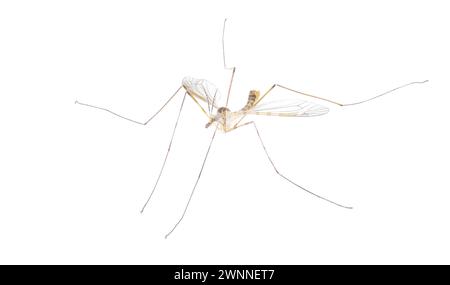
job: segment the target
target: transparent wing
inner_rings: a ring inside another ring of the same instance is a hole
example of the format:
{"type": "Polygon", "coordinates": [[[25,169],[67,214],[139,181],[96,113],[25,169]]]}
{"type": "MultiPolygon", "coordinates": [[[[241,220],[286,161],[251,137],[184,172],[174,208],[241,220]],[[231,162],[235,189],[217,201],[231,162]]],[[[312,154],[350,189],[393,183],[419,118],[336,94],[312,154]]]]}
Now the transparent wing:
{"type": "Polygon", "coordinates": [[[201,101],[206,103],[206,107],[209,113],[212,115],[214,108],[218,109],[218,103],[221,97],[220,91],[214,84],[210,82],[205,79],[198,79],[190,77],[185,77],[182,83],[184,87],[188,92],[190,94],[201,101]]]}
{"type": "Polygon", "coordinates": [[[326,114],[329,110],[328,108],[318,104],[302,100],[296,99],[283,99],[280,100],[264,103],[257,104],[256,106],[246,112],[248,114],[278,116],[307,117],[318,116],[326,114]]]}

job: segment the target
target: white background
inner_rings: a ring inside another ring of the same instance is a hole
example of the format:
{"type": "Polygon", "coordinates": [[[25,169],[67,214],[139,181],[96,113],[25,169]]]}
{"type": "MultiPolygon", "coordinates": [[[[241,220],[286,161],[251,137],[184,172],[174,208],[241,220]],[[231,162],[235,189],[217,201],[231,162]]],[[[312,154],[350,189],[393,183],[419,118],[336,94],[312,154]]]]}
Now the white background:
{"type": "Polygon", "coordinates": [[[0,9],[0,263],[12,264],[218,264],[351,264],[450,263],[448,149],[450,43],[448,33],[450,22],[445,1],[223,1],[63,1],[1,1],[0,9]],[[199,170],[212,130],[203,128],[207,120],[190,99],[186,101],[167,167],[151,203],[143,214],[138,213],[152,188],[164,157],[182,97],[178,96],[155,120],[145,127],[128,122],[104,112],[73,104],[75,100],[106,107],[142,122],[153,114],[176,89],[185,75],[208,79],[226,91],[230,73],[223,69],[221,43],[222,24],[225,17],[229,19],[226,35],[227,64],[237,66],[231,100],[231,106],[242,107],[251,88],[264,90],[276,83],[346,103],[365,99],[410,81],[431,80],[427,84],[413,85],[366,104],[342,108],[332,106],[329,115],[313,118],[256,118],[261,134],[274,161],[286,176],[313,191],[355,208],[348,210],[331,205],[296,188],[275,174],[250,126],[227,134],[218,133],[203,174],[185,219],[168,239],[163,238],[181,215],[199,170]]]}

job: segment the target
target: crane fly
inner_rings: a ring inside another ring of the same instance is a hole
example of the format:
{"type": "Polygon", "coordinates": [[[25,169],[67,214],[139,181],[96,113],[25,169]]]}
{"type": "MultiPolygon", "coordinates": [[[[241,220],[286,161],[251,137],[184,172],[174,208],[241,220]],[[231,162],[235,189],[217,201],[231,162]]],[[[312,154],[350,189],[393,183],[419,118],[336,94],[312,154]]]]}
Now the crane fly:
{"type": "Polygon", "coordinates": [[[229,100],[236,67],[228,67],[226,63],[224,37],[227,18],[223,24],[222,36],[223,68],[231,71],[231,77],[225,102],[221,103],[224,99],[217,87],[207,80],[190,77],[184,77],[182,83],[157,112],[145,122],[140,122],[118,114],[109,109],[75,101],[78,104],[108,112],[123,119],[142,125],[146,125],[167,106],[172,99],[183,90],[184,94],[165,157],[158,176],[152,190],[141,211],[142,213],[153,196],[165,167],[185,101],[187,96],[193,100],[203,114],[207,116],[206,128],[213,127],[213,132],[196,181],[192,189],[188,200],[181,216],[165,237],[166,238],[173,232],[184,218],[202,173],[216,134],[218,130],[227,133],[242,127],[252,125],[259,140],[260,144],[275,172],[282,178],[298,188],[324,201],[345,209],[352,209],[352,207],[338,203],[305,188],[301,186],[283,174],[278,170],[267,149],[255,121],[247,119],[251,116],[311,117],[329,113],[329,108],[303,99],[307,98],[342,107],[360,104],[378,98],[401,88],[411,85],[424,83],[429,80],[411,82],[397,87],[367,99],[351,103],[342,103],[329,99],[306,93],[278,84],[274,84],[263,93],[258,90],[250,90],[246,103],[240,110],[232,111],[228,108],[229,100]],[[272,95],[277,88],[295,95],[295,97],[281,100],[272,95]]]}

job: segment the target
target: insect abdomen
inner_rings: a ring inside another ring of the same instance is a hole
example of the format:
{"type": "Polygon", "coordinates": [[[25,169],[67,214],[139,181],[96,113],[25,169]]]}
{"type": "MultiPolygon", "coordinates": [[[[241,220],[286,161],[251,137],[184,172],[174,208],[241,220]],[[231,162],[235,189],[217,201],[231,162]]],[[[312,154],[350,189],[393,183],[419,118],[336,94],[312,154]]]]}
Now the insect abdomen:
{"type": "Polygon", "coordinates": [[[260,94],[260,92],[256,90],[251,90],[249,94],[247,103],[246,104],[242,109],[244,111],[251,109],[255,104],[259,98],[260,94]]]}

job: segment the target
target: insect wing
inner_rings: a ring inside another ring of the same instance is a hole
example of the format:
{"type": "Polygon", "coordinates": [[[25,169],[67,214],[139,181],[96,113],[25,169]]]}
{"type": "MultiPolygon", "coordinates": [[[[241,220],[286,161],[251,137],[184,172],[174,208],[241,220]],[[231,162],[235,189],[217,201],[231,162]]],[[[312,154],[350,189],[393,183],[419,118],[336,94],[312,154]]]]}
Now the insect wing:
{"type": "Polygon", "coordinates": [[[248,114],[278,116],[303,117],[307,117],[318,116],[322,115],[327,114],[329,110],[328,108],[318,104],[302,100],[296,99],[284,99],[263,103],[257,104],[255,107],[248,111],[248,114]]]}
{"type": "Polygon", "coordinates": [[[214,108],[218,109],[217,105],[221,97],[219,89],[212,83],[204,79],[198,79],[190,77],[185,77],[182,84],[185,87],[189,94],[202,101],[206,103],[208,112],[212,115],[214,108]]]}

